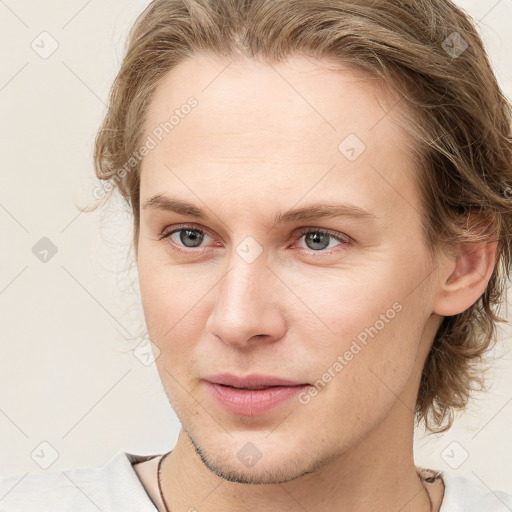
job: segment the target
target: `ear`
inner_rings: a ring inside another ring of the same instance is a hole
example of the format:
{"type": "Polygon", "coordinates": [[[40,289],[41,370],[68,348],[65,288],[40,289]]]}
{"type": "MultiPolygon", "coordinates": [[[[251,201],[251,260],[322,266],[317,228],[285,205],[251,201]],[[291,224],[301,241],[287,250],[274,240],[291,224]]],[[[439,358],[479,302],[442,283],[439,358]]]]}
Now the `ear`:
{"type": "Polygon", "coordinates": [[[443,316],[451,316],[463,312],[475,303],[485,291],[488,283],[496,264],[496,257],[497,241],[464,244],[460,247],[458,253],[453,255],[443,262],[440,274],[441,280],[434,304],[434,313],[443,316]]]}

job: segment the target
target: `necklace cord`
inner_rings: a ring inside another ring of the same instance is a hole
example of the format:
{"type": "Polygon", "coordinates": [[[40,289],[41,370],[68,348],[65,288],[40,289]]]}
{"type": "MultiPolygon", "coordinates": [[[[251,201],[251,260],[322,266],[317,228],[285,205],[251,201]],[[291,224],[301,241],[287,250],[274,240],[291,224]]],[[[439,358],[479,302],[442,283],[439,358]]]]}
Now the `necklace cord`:
{"type": "MultiPolygon", "coordinates": [[[[432,499],[425,483],[434,483],[438,479],[440,475],[439,471],[435,472],[432,470],[428,470],[432,474],[429,476],[425,476],[421,474],[421,471],[417,471],[418,476],[427,496],[429,502],[430,512],[434,512],[432,499]]],[[[423,469],[422,472],[427,471],[423,469]]]]}
{"type": "Polygon", "coordinates": [[[165,508],[165,512],[170,512],[170,510],[163,495],[163,493],[161,483],[161,467],[163,460],[172,452],[169,452],[162,456],[158,464],[157,472],[158,486],[160,497],[163,503],[165,508]]]}

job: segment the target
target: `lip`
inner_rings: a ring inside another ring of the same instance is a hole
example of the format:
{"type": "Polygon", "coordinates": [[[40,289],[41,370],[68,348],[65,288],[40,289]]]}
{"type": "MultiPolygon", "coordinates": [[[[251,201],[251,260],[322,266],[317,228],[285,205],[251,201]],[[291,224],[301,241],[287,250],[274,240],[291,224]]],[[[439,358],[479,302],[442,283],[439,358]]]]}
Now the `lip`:
{"type": "Polygon", "coordinates": [[[254,416],[264,414],[294,397],[309,384],[267,375],[252,374],[244,377],[240,377],[232,374],[219,374],[210,376],[204,379],[211,397],[225,410],[234,414],[245,416],[254,416]],[[241,389],[250,387],[260,389],[241,389]]]}
{"type": "Polygon", "coordinates": [[[238,376],[228,373],[221,373],[223,374],[210,375],[204,379],[210,382],[238,388],[283,386],[290,386],[303,385],[307,383],[295,381],[274,376],[259,374],[250,374],[246,376],[238,376]]]}

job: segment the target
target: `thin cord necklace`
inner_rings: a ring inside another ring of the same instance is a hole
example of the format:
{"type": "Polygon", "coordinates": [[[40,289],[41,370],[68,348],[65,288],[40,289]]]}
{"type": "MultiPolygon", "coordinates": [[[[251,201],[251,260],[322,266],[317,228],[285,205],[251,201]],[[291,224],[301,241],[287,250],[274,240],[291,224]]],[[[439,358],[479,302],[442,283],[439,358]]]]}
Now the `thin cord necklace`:
{"type": "Polygon", "coordinates": [[[157,474],[158,478],[158,488],[160,495],[160,497],[163,503],[165,508],[165,512],[170,512],[170,510],[163,495],[161,483],[161,467],[163,460],[172,452],[169,452],[163,456],[160,460],[158,464],[157,474]]]}
{"type": "Polygon", "coordinates": [[[434,483],[436,479],[438,479],[440,475],[440,471],[435,472],[432,470],[426,470],[422,469],[423,472],[429,471],[431,472],[430,476],[425,476],[421,474],[421,471],[417,471],[418,476],[424,489],[428,499],[430,508],[430,512],[434,512],[433,507],[433,503],[431,498],[430,493],[427,488],[426,483],[434,483]]]}
{"type": "MultiPolygon", "coordinates": [[[[430,508],[429,511],[433,512],[433,503],[426,485],[425,482],[432,483],[439,477],[440,473],[438,470],[438,472],[429,477],[425,477],[419,472],[417,472],[428,499],[430,508]]],[[[169,452],[162,456],[158,464],[157,472],[158,488],[160,496],[165,508],[165,512],[171,512],[163,495],[161,483],[161,467],[163,460],[172,452],[169,452]]]]}
{"type": "Polygon", "coordinates": [[[429,502],[429,512],[433,512],[433,503],[427,488],[423,480],[421,482],[427,496],[427,498],[429,502]]]}

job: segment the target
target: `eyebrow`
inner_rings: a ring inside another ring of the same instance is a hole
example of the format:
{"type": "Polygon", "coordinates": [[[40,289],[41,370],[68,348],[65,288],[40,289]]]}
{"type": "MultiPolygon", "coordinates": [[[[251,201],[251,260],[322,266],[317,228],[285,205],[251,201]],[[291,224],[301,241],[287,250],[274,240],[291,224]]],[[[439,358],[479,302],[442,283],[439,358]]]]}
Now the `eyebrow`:
{"type": "MultiPolygon", "coordinates": [[[[314,220],[324,218],[330,218],[345,217],[363,220],[376,220],[377,218],[375,214],[352,204],[342,203],[335,204],[329,203],[317,203],[305,207],[293,209],[286,212],[278,212],[274,217],[274,225],[309,220],[314,220]]],[[[147,209],[173,212],[179,214],[204,219],[208,218],[207,213],[196,206],[180,199],[168,197],[159,194],[149,198],[142,206],[143,209],[147,209]]]]}

